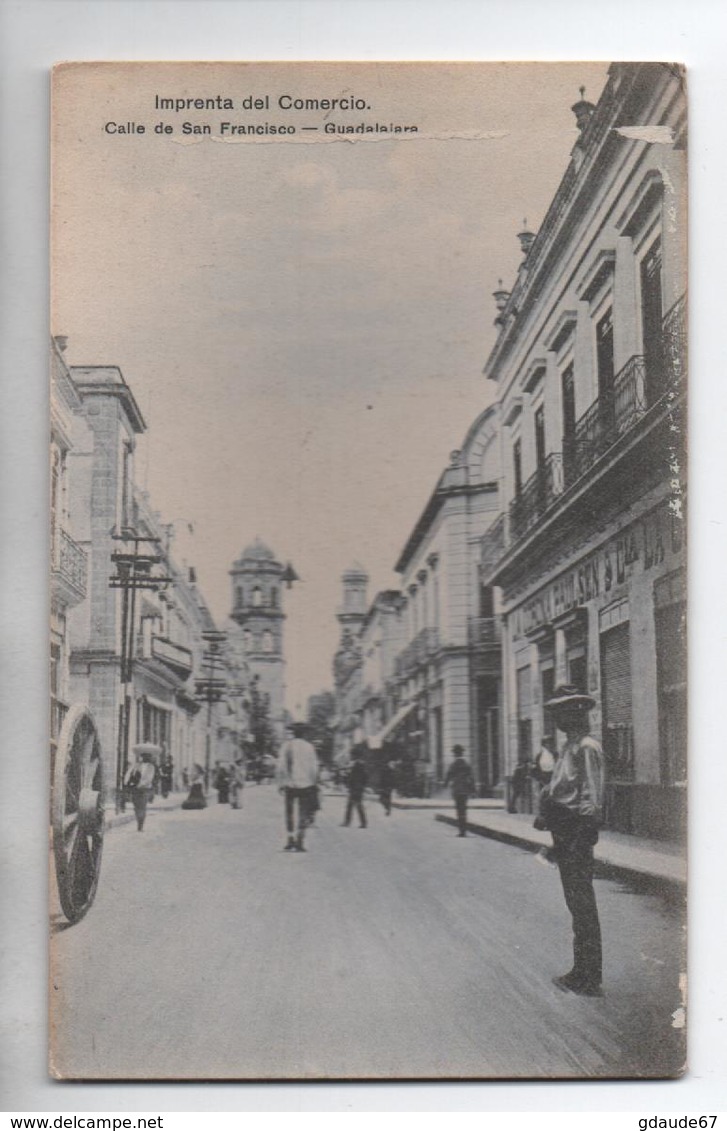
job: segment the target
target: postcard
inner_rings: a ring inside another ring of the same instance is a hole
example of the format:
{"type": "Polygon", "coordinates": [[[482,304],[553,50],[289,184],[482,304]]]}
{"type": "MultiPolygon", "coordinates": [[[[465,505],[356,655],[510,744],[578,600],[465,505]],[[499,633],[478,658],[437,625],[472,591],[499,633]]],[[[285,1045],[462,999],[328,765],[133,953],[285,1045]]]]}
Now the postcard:
{"type": "Polygon", "coordinates": [[[51,862],[50,1075],[64,1080],[437,1080],[670,1078],[686,1070],[686,126],[685,68],[673,63],[65,63],[52,76],[51,578],[51,862]]]}

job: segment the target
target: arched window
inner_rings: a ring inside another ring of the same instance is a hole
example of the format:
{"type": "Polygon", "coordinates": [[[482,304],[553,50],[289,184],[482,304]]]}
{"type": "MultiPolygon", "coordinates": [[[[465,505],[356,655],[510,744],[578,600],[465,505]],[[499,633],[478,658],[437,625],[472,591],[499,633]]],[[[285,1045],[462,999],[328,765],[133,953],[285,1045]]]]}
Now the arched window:
{"type": "Polygon", "coordinates": [[[248,628],[243,631],[243,647],[245,652],[251,651],[252,647],[252,634],[248,628]]]}
{"type": "Polygon", "coordinates": [[[272,634],[269,630],[265,630],[262,635],[262,650],[266,653],[271,653],[273,650],[273,643],[274,643],[272,634]]]}
{"type": "Polygon", "coordinates": [[[241,586],[236,587],[236,607],[243,607],[243,590],[241,586]]]}
{"type": "Polygon", "coordinates": [[[259,586],[255,586],[253,590],[252,597],[252,602],[253,606],[258,607],[262,606],[262,591],[259,586]]]}
{"type": "Polygon", "coordinates": [[[277,588],[273,587],[270,592],[270,606],[273,608],[277,608],[278,604],[278,593],[277,588]]]}

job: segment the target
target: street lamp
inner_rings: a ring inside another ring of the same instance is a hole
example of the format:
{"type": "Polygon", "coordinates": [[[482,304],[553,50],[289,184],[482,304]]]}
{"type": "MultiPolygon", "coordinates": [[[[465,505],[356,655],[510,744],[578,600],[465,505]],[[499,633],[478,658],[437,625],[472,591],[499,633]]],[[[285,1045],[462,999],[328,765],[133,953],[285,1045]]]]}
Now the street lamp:
{"type": "Polygon", "coordinates": [[[294,582],[301,580],[295,571],[290,562],[288,562],[285,567],[281,575],[281,579],[289,590],[291,589],[294,582]]]}
{"type": "Polygon", "coordinates": [[[122,610],[120,676],[122,687],[122,702],[120,707],[115,782],[115,802],[116,812],[123,808],[123,780],[128,764],[131,712],[131,687],[133,674],[136,594],[139,589],[158,590],[166,587],[173,580],[170,576],[155,574],[154,570],[163,560],[157,549],[161,539],[139,535],[131,528],[123,528],[120,533],[112,533],[112,540],[123,545],[110,556],[116,570],[109,578],[109,587],[122,591],[122,610]]]}

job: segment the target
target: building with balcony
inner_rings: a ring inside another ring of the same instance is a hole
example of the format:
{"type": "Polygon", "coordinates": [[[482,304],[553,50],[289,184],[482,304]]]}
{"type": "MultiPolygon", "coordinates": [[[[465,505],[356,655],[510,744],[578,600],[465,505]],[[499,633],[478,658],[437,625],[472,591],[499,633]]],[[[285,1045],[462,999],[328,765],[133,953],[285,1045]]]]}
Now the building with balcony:
{"type": "Polygon", "coordinates": [[[608,769],[607,823],[614,829],[653,835],[673,835],[682,825],[686,750],[684,523],[686,472],[684,459],[685,337],[685,98],[681,70],[667,65],[627,63],[610,66],[607,84],[596,106],[582,98],[574,107],[579,133],[566,172],[536,236],[523,243],[524,258],[511,291],[496,291],[499,333],[484,372],[496,385],[501,424],[503,511],[481,541],[480,565],[484,582],[499,589],[503,618],[504,771],[510,776],[518,761],[534,756],[551,724],[543,705],[557,683],[576,683],[597,700],[591,724],[603,743],[608,769]]]}
{"type": "Polygon", "coordinates": [[[89,441],[88,426],[84,418],[82,402],[63,356],[67,344],[65,338],[57,337],[51,341],[50,366],[50,676],[51,693],[50,714],[51,755],[54,756],[62,721],[71,702],[69,613],[86,600],[88,592],[89,556],[89,542],[74,511],[71,499],[76,455],[86,447],[89,441]]]}
{"type": "MultiPolygon", "coordinates": [[[[108,801],[118,786],[133,743],[154,742],[173,762],[177,786],[194,762],[205,763],[209,730],[195,684],[204,671],[206,640],[212,621],[192,576],[176,564],[171,553],[172,530],[152,508],[148,496],[134,484],[133,464],[136,441],[146,427],[132,392],[116,366],[68,366],[64,360],[65,339],[55,339],[52,352],[51,495],[52,634],[51,649],[52,721],[54,738],[67,703],[87,703],[94,715],[100,735],[108,801]]],[[[229,705],[216,701],[209,721],[215,742],[224,716],[228,724],[229,705]]]]}
{"type": "Polygon", "coordinates": [[[492,587],[480,583],[480,541],[500,511],[499,408],[489,407],[472,424],[460,450],[454,451],[394,567],[401,577],[400,622],[401,648],[393,664],[398,725],[404,747],[433,785],[443,780],[455,744],[461,744],[469,753],[479,788],[484,794],[496,789],[500,778],[500,638],[492,587]]]}

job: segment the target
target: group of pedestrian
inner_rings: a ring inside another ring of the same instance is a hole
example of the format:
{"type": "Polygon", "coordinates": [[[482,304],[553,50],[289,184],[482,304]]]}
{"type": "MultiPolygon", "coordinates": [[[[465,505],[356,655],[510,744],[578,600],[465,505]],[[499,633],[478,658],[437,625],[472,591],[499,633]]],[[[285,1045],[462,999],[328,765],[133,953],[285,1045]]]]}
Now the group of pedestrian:
{"type": "MultiPolygon", "coordinates": [[[[595,705],[594,699],[571,685],[560,685],[545,705],[556,728],[566,737],[559,754],[554,735],[544,738],[542,750],[528,772],[541,790],[535,828],[552,832],[553,857],[559,869],[565,902],[573,920],[573,965],[568,972],[552,979],[559,990],[587,997],[602,997],[602,938],[593,884],[595,844],[598,840],[604,800],[604,763],[601,745],[589,734],[589,712],[595,705]]],[[[286,852],[305,852],[305,837],[319,807],[319,767],[315,748],[305,737],[305,724],[294,723],[291,736],[280,749],[277,770],[278,785],[285,798],[286,852]]],[[[133,804],[139,832],[143,830],[148,800],[157,773],[154,758],[159,748],[148,743],[135,746],[135,761],[124,777],[125,790],[133,804]]],[[[475,792],[474,776],[461,745],[455,745],[445,780],[455,803],[459,837],[467,836],[467,804],[475,792]]],[[[348,793],[342,827],[349,827],[355,812],[361,829],[368,825],[364,802],[368,773],[362,751],[355,748],[347,783],[348,793]]],[[[243,760],[217,768],[214,783],[220,803],[227,802],[238,809],[244,781],[243,760]]],[[[387,759],[381,767],[378,786],[380,799],[387,817],[391,812],[391,799],[395,781],[395,764],[387,759]]],[[[195,763],[190,782],[190,792],[182,807],[186,809],[205,808],[204,769],[195,763]]]]}
{"type": "Polygon", "coordinates": [[[217,793],[219,804],[230,804],[233,809],[241,809],[242,794],[245,784],[245,766],[244,761],[241,757],[233,762],[216,761],[212,784],[217,793]]]}

